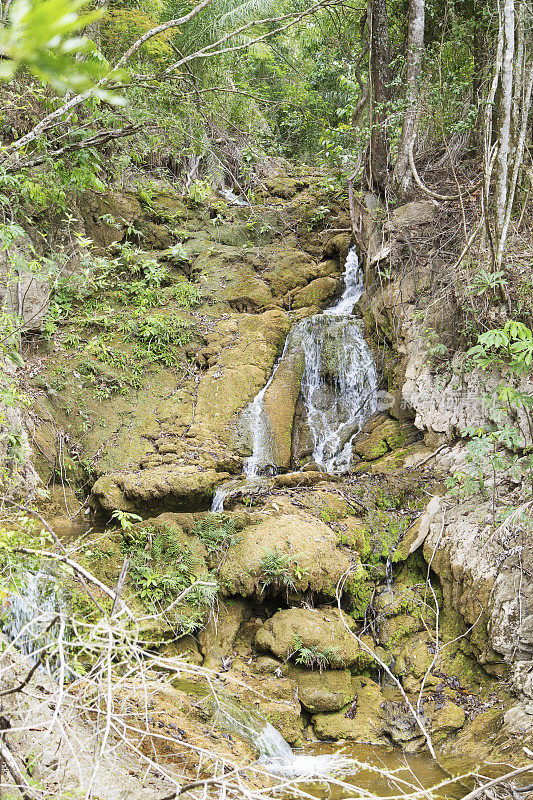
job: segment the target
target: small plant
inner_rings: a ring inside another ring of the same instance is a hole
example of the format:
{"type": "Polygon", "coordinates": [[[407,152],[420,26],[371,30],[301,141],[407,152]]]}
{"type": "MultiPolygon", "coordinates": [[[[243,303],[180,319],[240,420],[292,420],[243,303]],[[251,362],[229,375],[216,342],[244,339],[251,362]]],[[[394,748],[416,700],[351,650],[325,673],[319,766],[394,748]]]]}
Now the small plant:
{"type": "Polygon", "coordinates": [[[185,280],[177,282],[168,292],[168,296],[176,302],[179,307],[186,308],[191,308],[199,305],[201,301],[201,289],[197,285],[185,280]]]}
{"type": "Polygon", "coordinates": [[[266,552],[261,561],[260,570],[264,578],[261,585],[263,590],[268,586],[286,589],[287,591],[296,589],[295,581],[301,580],[304,576],[305,572],[300,566],[297,560],[289,554],[282,552],[275,546],[273,551],[266,552]]]}
{"type": "Polygon", "coordinates": [[[478,336],[478,343],[468,351],[474,365],[482,369],[486,369],[494,365],[506,365],[513,373],[520,374],[530,371],[533,361],[533,332],[521,322],[514,320],[509,320],[502,328],[490,330],[478,336]]]}
{"type": "Polygon", "coordinates": [[[210,554],[225,551],[238,542],[240,538],[236,533],[234,520],[226,514],[218,513],[213,513],[196,522],[192,532],[198,536],[210,554]]]}
{"type": "Polygon", "coordinates": [[[490,291],[494,293],[500,288],[504,287],[506,284],[505,275],[504,271],[489,272],[482,268],[479,273],[473,279],[470,292],[473,296],[480,296],[490,291]]]}
{"type": "Polygon", "coordinates": [[[116,509],[111,516],[111,520],[116,520],[120,526],[123,531],[127,532],[131,531],[135,524],[142,521],[142,517],[136,514],[118,509],[116,509]]]}
{"type": "Polygon", "coordinates": [[[342,661],[336,648],[327,648],[320,649],[315,646],[305,647],[297,636],[295,639],[293,655],[296,664],[312,670],[318,668],[321,673],[326,667],[338,665],[342,661]]]}

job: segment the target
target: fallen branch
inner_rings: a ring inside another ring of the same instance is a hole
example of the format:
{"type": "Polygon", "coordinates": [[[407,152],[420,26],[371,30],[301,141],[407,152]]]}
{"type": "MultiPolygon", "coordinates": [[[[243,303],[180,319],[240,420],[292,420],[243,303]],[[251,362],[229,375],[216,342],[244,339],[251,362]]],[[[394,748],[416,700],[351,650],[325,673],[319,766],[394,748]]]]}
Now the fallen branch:
{"type": "Polygon", "coordinates": [[[51,159],[55,160],[67,153],[76,151],[91,147],[101,146],[110,141],[133,135],[141,129],[142,125],[132,125],[119,129],[102,131],[78,142],[69,143],[58,149],[47,152],[32,159],[25,159],[18,160],[10,164],[6,168],[6,172],[12,173],[41,164],[51,159]]]}
{"type": "Polygon", "coordinates": [[[512,778],[529,771],[533,771],[533,765],[529,765],[514,770],[499,778],[494,779],[475,790],[464,796],[462,800],[475,800],[475,798],[481,797],[486,790],[503,783],[512,778]]]}
{"type": "Polygon", "coordinates": [[[29,783],[23,775],[18,766],[13,755],[7,745],[2,741],[0,744],[0,755],[4,762],[24,800],[36,800],[36,796],[32,791],[29,783]]]}

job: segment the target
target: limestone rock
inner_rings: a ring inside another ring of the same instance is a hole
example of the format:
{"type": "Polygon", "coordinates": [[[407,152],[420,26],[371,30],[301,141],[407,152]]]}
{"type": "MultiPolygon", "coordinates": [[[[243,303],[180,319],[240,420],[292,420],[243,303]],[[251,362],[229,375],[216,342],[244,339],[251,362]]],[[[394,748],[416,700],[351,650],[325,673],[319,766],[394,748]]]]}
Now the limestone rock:
{"type": "Polygon", "coordinates": [[[32,272],[30,265],[34,262],[35,257],[30,238],[22,235],[15,243],[0,252],[0,306],[3,312],[21,317],[24,331],[39,331],[48,312],[49,307],[50,283],[45,277],[40,277],[38,273],[32,272]]]}
{"type": "Polygon", "coordinates": [[[224,592],[230,595],[239,594],[245,596],[256,594],[260,595],[267,586],[279,593],[291,588],[299,592],[311,591],[334,596],[337,582],[351,564],[348,557],[337,545],[337,536],[328,526],[318,520],[294,514],[284,514],[278,517],[271,517],[257,524],[246,527],[240,535],[240,540],[228,549],[227,555],[219,570],[219,579],[224,592]],[[269,559],[279,564],[278,573],[271,566],[270,571],[265,571],[269,559]]]}
{"type": "Polygon", "coordinates": [[[396,660],[393,670],[396,676],[406,675],[420,679],[424,677],[431,665],[433,660],[433,655],[429,647],[430,641],[429,637],[425,634],[421,634],[410,638],[407,643],[403,646],[396,660]]]}
{"type": "MultiPolygon", "coordinates": [[[[168,655],[173,654],[184,657],[189,663],[200,665],[203,661],[203,657],[200,652],[197,642],[192,635],[185,635],[179,639],[174,643],[167,645],[168,651],[168,655]]],[[[166,648],[163,646],[163,655],[167,655],[166,648]]]]}
{"type": "Polygon", "coordinates": [[[105,194],[99,194],[87,191],[82,194],[77,203],[83,221],[86,234],[96,244],[103,248],[109,247],[112,243],[124,241],[128,227],[133,225],[137,228],[143,216],[142,208],[137,198],[133,193],[123,192],[109,192],[105,194]]]}
{"type": "Polygon", "coordinates": [[[323,713],[313,716],[312,721],[316,735],[321,739],[344,739],[371,744],[383,744],[385,741],[383,737],[383,715],[381,708],[383,697],[379,686],[369,678],[363,677],[353,678],[352,689],[354,696],[353,702],[336,713],[323,713]]]}
{"type": "MultiPolygon", "coordinates": [[[[281,659],[285,659],[293,654],[300,647],[327,655],[331,668],[349,667],[356,669],[363,669],[373,663],[372,657],[360,647],[356,639],[350,633],[355,627],[353,620],[341,611],[328,607],[319,609],[293,608],[279,611],[260,628],[256,636],[256,646],[262,650],[268,650],[281,659]]],[[[363,637],[364,644],[371,647],[371,640],[367,637],[363,637]]]]}
{"type": "Polygon", "coordinates": [[[332,299],[338,288],[339,282],[337,279],[329,277],[323,277],[316,279],[303,288],[298,290],[290,300],[290,307],[296,309],[311,306],[322,306],[332,299]]]}
{"type": "Polygon", "coordinates": [[[272,465],[284,469],[289,468],[291,461],[291,449],[293,421],[296,405],[299,396],[301,379],[304,367],[303,359],[300,352],[291,352],[281,362],[264,396],[264,406],[266,417],[270,427],[272,460],[272,465]]]}
{"type": "Polygon", "coordinates": [[[211,617],[206,627],[202,629],[198,635],[198,639],[201,651],[205,658],[204,666],[211,669],[220,669],[222,660],[230,656],[235,639],[239,630],[251,613],[242,600],[236,599],[228,599],[220,604],[215,618],[211,617]]]}
{"type": "Polygon", "coordinates": [[[236,268],[230,283],[220,294],[220,298],[228,303],[238,311],[243,312],[255,311],[262,308],[267,308],[273,304],[272,292],[266,283],[247,271],[243,268],[236,268]]]}
{"type": "Polygon", "coordinates": [[[274,674],[283,667],[283,662],[277,659],[267,656],[259,656],[253,666],[253,671],[258,674],[274,674]]]}
{"type": "Polygon", "coordinates": [[[298,696],[302,706],[312,713],[326,713],[338,711],[352,701],[355,695],[355,690],[352,685],[351,673],[347,670],[331,670],[327,669],[321,673],[317,670],[306,671],[302,670],[291,672],[291,677],[296,679],[298,687],[298,696]]]}
{"type": "Polygon", "coordinates": [[[392,228],[397,230],[408,227],[412,227],[431,222],[435,219],[437,212],[437,205],[431,201],[416,201],[405,204],[393,210],[390,216],[390,224],[392,228]]]}
{"type": "Polygon", "coordinates": [[[178,507],[182,510],[193,510],[207,506],[217,485],[230,477],[228,473],[219,473],[213,470],[198,471],[195,467],[168,464],[127,474],[121,473],[103,475],[94,484],[92,494],[94,499],[103,510],[112,511],[116,509],[129,510],[137,508],[178,507]]]}
{"type": "Polygon", "coordinates": [[[353,444],[354,451],[365,461],[371,461],[376,460],[390,451],[398,448],[405,447],[417,439],[420,435],[416,428],[410,423],[392,419],[386,415],[381,415],[369,421],[355,438],[353,444]]]}

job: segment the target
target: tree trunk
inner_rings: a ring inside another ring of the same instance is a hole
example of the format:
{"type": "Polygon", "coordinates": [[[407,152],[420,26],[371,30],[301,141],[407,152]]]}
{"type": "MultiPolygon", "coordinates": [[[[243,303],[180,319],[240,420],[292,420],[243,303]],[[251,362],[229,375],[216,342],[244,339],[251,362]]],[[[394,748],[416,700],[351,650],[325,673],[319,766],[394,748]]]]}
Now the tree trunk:
{"type": "Polygon", "coordinates": [[[496,164],[497,169],[496,188],[496,227],[498,239],[503,228],[506,208],[508,174],[511,145],[511,121],[512,113],[515,42],[515,0],[504,0],[502,25],[503,31],[503,59],[500,76],[501,92],[499,123],[499,147],[496,164]]]}
{"type": "Polygon", "coordinates": [[[386,0],[372,0],[371,11],[371,46],[370,65],[372,88],[371,126],[372,124],[369,158],[369,171],[371,178],[380,190],[384,191],[388,187],[389,144],[386,127],[387,119],[387,105],[390,95],[390,68],[389,31],[386,0]]]}
{"type": "Polygon", "coordinates": [[[393,189],[399,198],[403,198],[408,190],[412,175],[409,164],[409,149],[416,136],[418,126],[420,94],[424,40],[425,12],[425,0],[410,0],[409,9],[407,60],[407,107],[404,118],[398,155],[393,174],[393,189]]]}

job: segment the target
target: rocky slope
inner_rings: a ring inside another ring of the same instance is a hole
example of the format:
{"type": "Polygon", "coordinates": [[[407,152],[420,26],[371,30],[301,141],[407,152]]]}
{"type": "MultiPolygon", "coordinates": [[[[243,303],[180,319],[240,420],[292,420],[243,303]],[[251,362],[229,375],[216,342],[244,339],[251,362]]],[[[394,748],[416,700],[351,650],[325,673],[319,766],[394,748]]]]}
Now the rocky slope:
{"type": "Polygon", "coordinates": [[[181,606],[178,615],[144,632],[153,647],[217,670],[229,662],[232,675],[271,699],[260,703],[247,696],[293,745],[315,737],[382,743],[393,741],[412,751],[426,743],[405,698],[416,708],[435,743],[457,752],[509,754],[532,733],[531,545],[490,529],[490,501],[480,506],[446,497],[444,481],[465,463],[464,445],[454,443],[463,427],[487,419],[479,390],[487,381],[474,373],[459,376],[457,356],[443,385],[432,364],[419,312],[432,287],[432,256],[422,251],[416,273],[404,273],[401,252],[407,238],[427,239],[437,222],[435,205],[420,201],[395,210],[385,224],[371,199],[362,213],[360,245],[365,259],[366,291],[356,309],[373,348],[390,409],[373,417],[353,442],[352,471],[341,478],[322,473],[306,454],[300,392],[301,368],[297,358],[282,363],[265,399],[274,439],[274,459],[279,473],[252,486],[235,483],[221,517],[208,513],[216,487],[241,474],[252,445],[241,414],[270,376],[292,325],[325,307],[341,292],[341,274],[351,240],[345,208],[304,181],[282,177],[269,181],[259,207],[232,206],[218,197],[200,205],[162,190],[83,197],[78,202],[80,233],[92,239],[92,250],[106,260],[95,282],[65,293],[51,338],[26,337],[26,387],[32,398],[31,429],[36,466],[44,483],[62,480],[85,488],[97,519],[105,524],[116,510],[143,515],[133,538],[123,529],[100,534],[89,565],[111,585],[133,541],[144,560],[130,578],[126,596],[136,603],[144,567],[155,573],[161,588],[179,569],[188,582],[210,575],[218,584],[218,607],[203,602],[181,606]]]}

